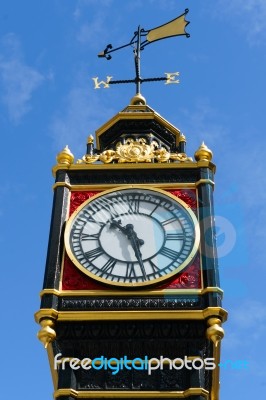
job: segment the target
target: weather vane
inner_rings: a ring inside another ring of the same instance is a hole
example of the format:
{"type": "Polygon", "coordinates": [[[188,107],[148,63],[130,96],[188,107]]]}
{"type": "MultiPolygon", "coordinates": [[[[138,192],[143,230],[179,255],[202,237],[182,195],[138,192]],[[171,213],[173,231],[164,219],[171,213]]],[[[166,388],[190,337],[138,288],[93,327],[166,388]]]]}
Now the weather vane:
{"type": "Polygon", "coordinates": [[[175,78],[179,76],[179,72],[171,73],[165,73],[166,77],[149,78],[141,79],[140,72],[140,54],[143,49],[152,42],[171,37],[185,35],[187,38],[191,36],[185,31],[185,27],[190,23],[184,19],[189,10],[187,8],[183,14],[167,23],[150,30],[145,30],[139,26],[130,42],[124,45],[115,48],[109,43],[104,50],[98,54],[98,57],[109,60],[113,57],[109,54],[129,46],[133,46],[134,50],[133,49],[134,54],[135,70],[136,75],[134,79],[122,80],[112,80],[113,76],[107,76],[106,81],[98,81],[99,77],[92,78],[95,84],[94,89],[109,88],[109,84],[135,83],[136,87],[136,93],[140,93],[140,85],[145,82],[161,81],[165,81],[166,84],[179,83],[179,80],[175,78]]]}

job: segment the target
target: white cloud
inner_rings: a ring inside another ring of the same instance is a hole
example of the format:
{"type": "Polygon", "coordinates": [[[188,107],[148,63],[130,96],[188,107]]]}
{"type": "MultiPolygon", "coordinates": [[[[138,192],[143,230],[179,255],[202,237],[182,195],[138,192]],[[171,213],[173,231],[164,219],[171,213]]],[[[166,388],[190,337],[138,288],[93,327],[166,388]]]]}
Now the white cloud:
{"type": "MultiPolygon", "coordinates": [[[[187,109],[183,108],[179,110],[178,115],[182,114],[185,120],[182,124],[185,128],[184,134],[188,133],[187,134],[188,144],[188,148],[194,151],[198,148],[200,144],[204,141],[206,145],[212,149],[218,143],[223,144],[229,137],[229,133],[226,125],[216,122],[223,120],[223,116],[211,105],[211,101],[207,98],[200,98],[196,100],[194,108],[187,109]]],[[[177,123],[180,124],[180,121],[177,123]]]]}
{"type": "Polygon", "coordinates": [[[237,352],[242,352],[245,348],[245,357],[250,357],[254,355],[254,351],[261,343],[264,339],[266,332],[266,312],[264,304],[255,300],[245,300],[239,308],[232,308],[229,313],[229,321],[223,326],[226,331],[225,338],[223,343],[225,351],[231,351],[232,349],[237,352]]]}
{"type": "Polygon", "coordinates": [[[106,7],[110,6],[113,2],[113,0],[78,0],[77,3],[75,10],[73,14],[75,19],[77,19],[81,17],[82,16],[82,12],[84,7],[91,7],[96,6],[97,8],[106,7]]]}
{"type": "MultiPolygon", "coordinates": [[[[202,98],[197,100],[195,104],[190,106],[190,110],[186,109],[180,109],[175,113],[178,115],[178,123],[184,133],[187,137],[187,155],[192,156],[203,140],[213,152],[213,160],[217,167],[217,175],[215,179],[217,186],[215,191],[216,201],[220,204],[229,204],[236,205],[241,212],[241,224],[235,227],[237,234],[244,238],[248,244],[246,251],[252,255],[252,262],[264,269],[265,265],[266,250],[265,245],[265,228],[266,212],[265,208],[266,196],[266,192],[262,182],[265,182],[265,173],[263,163],[260,162],[262,155],[262,151],[261,144],[254,142],[250,147],[250,132],[248,127],[241,130],[241,134],[233,132],[226,116],[215,109],[208,98],[202,98]],[[228,198],[220,198],[227,193],[228,198]]],[[[177,117],[175,116],[172,121],[176,125],[174,121],[177,117]]],[[[253,132],[253,136],[256,137],[256,132],[253,132]]]]}
{"type": "Polygon", "coordinates": [[[18,123],[23,116],[31,109],[31,101],[33,93],[42,83],[45,79],[43,75],[35,69],[24,62],[19,41],[14,34],[8,34],[1,40],[0,67],[0,83],[2,90],[1,101],[7,108],[9,117],[12,122],[18,123]]]}
{"type": "Polygon", "coordinates": [[[106,19],[110,17],[110,7],[114,0],[79,0],[73,14],[75,20],[80,24],[77,35],[77,39],[80,43],[88,45],[94,48],[98,46],[104,40],[108,40],[108,35],[106,29],[106,19]],[[89,22],[86,17],[86,22],[82,23],[81,22],[85,9],[95,7],[93,13],[93,19],[89,22]]]}
{"type": "Polygon", "coordinates": [[[70,149],[74,154],[76,158],[80,158],[85,154],[87,137],[97,129],[107,120],[112,117],[115,112],[114,110],[105,106],[99,99],[93,90],[78,84],[70,90],[63,105],[60,113],[53,118],[50,129],[50,133],[54,140],[56,151],[60,151],[67,145],[69,145],[70,149]]]}
{"type": "MultiPolygon", "coordinates": [[[[110,30],[112,33],[112,39],[114,39],[118,30],[121,41],[124,33],[119,30],[119,19],[128,18],[130,22],[130,15],[138,10],[139,12],[143,7],[143,1],[139,0],[124,2],[118,5],[118,1],[110,0],[79,0],[73,14],[75,20],[79,22],[80,26],[77,35],[77,41],[95,48],[104,43],[108,43],[110,40],[110,30]],[[89,21],[87,20],[83,23],[81,23],[83,15],[85,15],[85,9],[89,8],[93,8],[93,20],[89,21]],[[111,14],[116,12],[116,18],[113,24],[111,14]],[[108,18],[109,31],[106,30],[107,22],[108,18]]],[[[155,7],[159,9],[165,9],[165,0],[147,0],[151,7],[155,7]]],[[[176,0],[169,0],[167,4],[167,10],[176,9],[176,0]]],[[[147,19],[147,26],[149,23],[149,19],[147,19]]],[[[163,20],[162,23],[167,22],[163,20]]]]}
{"type": "Polygon", "coordinates": [[[110,40],[109,36],[109,32],[106,28],[108,24],[106,23],[109,18],[109,12],[112,1],[104,0],[99,0],[97,7],[93,13],[93,19],[88,18],[90,14],[86,18],[85,22],[82,22],[82,18],[85,13],[85,8],[95,3],[94,0],[88,1],[83,0],[80,4],[76,9],[74,13],[74,18],[79,21],[79,25],[76,37],[80,43],[88,45],[92,48],[97,48],[104,43],[110,40]]]}
{"type": "Polygon", "coordinates": [[[105,18],[103,14],[101,13],[97,13],[91,23],[85,23],[81,25],[77,34],[77,40],[83,44],[87,44],[93,47],[97,46],[98,42],[99,44],[98,38],[100,38],[100,44],[103,40],[103,35],[106,36],[106,31],[105,18]]]}
{"type": "Polygon", "coordinates": [[[177,1],[175,0],[168,0],[166,4],[166,1],[164,0],[148,0],[148,3],[150,3],[152,7],[160,8],[164,10],[177,10],[175,11],[179,14],[175,15],[177,16],[185,11],[181,9],[183,8],[177,7],[177,1]]]}
{"type": "Polygon", "coordinates": [[[211,6],[212,11],[216,17],[223,18],[225,16],[230,20],[232,24],[245,33],[248,41],[252,45],[260,45],[265,43],[266,33],[266,4],[265,0],[220,0],[216,3],[216,7],[211,6]]]}

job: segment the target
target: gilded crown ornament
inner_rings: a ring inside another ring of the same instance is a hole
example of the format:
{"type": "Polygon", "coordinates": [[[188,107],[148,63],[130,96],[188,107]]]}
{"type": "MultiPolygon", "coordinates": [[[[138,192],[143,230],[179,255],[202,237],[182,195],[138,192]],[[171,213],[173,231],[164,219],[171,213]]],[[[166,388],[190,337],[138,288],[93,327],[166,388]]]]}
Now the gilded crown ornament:
{"type": "Polygon", "coordinates": [[[182,162],[193,162],[192,158],[187,156],[185,153],[180,153],[170,152],[164,147],[160,147],[159,143],[155,140],[148,144],[147,143],[147,139],[143,137],[137,139],[131,138],[127,138],[124,145],[120,142],[117,143],[115,150],[111,149],[107,149],[99,154],[87,154],[82,157],[82,159],[77,160],[78,165],[84,163],[90,164],[99,161],[100,161],[106,164],[114,162],[121,163],[138,163],[142,162],[149,163],[154,161],[160,163],[164,163],[173,161],[182,162]]]}
{"type": "Polygon", "coordinates": [[[195,157],[196,161],[211,161],[213,155],[211,150],[206,146],[204,142],[203,141],[201,145],[195,153],[195,157]]]}
{"type": "Polygon", "coordinates": [[[64,164],[69,165],[73,163],[74,161],[74,156],[71,152],[67,144],[64,149],[59,153],[58,152],[57,159],[58,164],[64,164]]]}

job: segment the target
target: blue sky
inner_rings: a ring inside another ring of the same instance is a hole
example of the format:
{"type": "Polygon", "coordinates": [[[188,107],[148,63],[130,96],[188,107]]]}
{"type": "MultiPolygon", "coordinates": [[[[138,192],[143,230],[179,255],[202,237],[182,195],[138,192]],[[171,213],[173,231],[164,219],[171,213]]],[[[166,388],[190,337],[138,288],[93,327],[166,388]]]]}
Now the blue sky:
{"type": "Polygon", "coordinates": [[[57,154],[67,143],[77,159],[85,153],[86,137],[128,104],[134,93],[134,85],[113,86],[107,90],[94,90],[91,78],[97,76],[101,79],[109,75],[117,79],[133,78],[134,71],[133,57],[129,48],[114,54],[111,62],[96,57],[110,41],[114,46],[129,42],[139,24],[147,30],[171,20],[189,8],[187,19],[191,22],[187,29],[192,38],[173,38],[150,45],[142,52],[142,77],[163,76],[165,72],[180,72],[180,85],[146,84],[141,87],[148,104],[182,131],[187,137],[187,154],[192,156],[203,140],[212,149],[217,167],[215,195],[220,263],[221,286],[224,290],[224,306],[229,312],[229,320],[224,326],[226,333],[222,346],[223,360],[247,360],[248,369],[223,368],[221,376],[221,400],[231,398],[236,394],[243,400],[259,397],[265,391],[266,375],[263,359],[266,355],[264,341],[266,330],[265,285],[266,274],[265,265],[265,187],[264,160],[265,136],[266,4],[264,0],[189,0],[149,0],[143,1],[97,0],[49,0],[38,2],[31,0],[5,0],[0,12],[0,114],[2,172],[0,192],[0,236],[2,273],[1,288],[3,307],[1,338],[2,395],[12,400],[24,394],[28,400],[46,400],[52,397],[52,384],[45,352],[36,338],[38,327],[33,320],[33,314],[39,307],[39,292],[42,286],[51,211],[53,178],[51,172],[57,154]]]}

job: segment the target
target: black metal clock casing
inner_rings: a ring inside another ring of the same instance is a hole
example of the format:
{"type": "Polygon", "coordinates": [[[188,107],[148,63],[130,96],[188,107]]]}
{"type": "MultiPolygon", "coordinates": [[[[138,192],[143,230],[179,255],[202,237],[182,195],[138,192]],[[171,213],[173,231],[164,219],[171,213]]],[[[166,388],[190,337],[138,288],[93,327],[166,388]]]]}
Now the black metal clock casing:
{"type": "MultiPolygon", "coordinates": [[[[213,202],[213,191],[215,166],[210,159],[210,151],[204,146],[195,154],[196,162],[185,156],[185,143],[180,131],[145,104],[131,104],[96,132],[97,149],[88,143],[85,162],[75,163],[68,150],[62,152],[54,169],[55,178],[53,212],[40,310],[36,314],[36,320],[43,325],[38,337],[47,345],[51,366],[55,354],[62,353],[63,357],[98,357],[103,354],[107,358],[127,356],[132,359],[136,357],[212,357],[219,349],[219,343],[214,346],[212,342],[221,335],[220,324],[226,320],[226,312],[221,307],[222,292],[220,288],[217,262],[213,202]],[[188,269],[195,260],[199,260],[201,285],[195,289],[188,273],[185,289],[172,289],[171,282],[188,269]],[[120,162],[107,157],[116,157],[118,150],[127,145],[136,152],[144,148],[143,162],[125,162],[125,153],[119,153],[120,162]],[[194,192],[197,206],[194,211],[181,200],[169,192],[175,190],[190,190],[194,192]],[[62,287],[67,257],[77,273],[72,280],[73,289],[65,291],[62,287]],[[83,202],[69,218],[69,212],[72,195],[76,193],[93,192],[93,196],[83,202]],[[91,282],[91,290],[84,289],[82,282],[87,279],[91,282]],[[88,163],[101,158],[111,163],[88,163]]],[[[64,370],[52,371],[55,390],[54,396],[58,400],[68,400],[105,397],[141,399],[148,398],[186,398],[190,400],[203,400],[209,398],[212,391],[217,391],[217,375],[204,370],[189,371],[185,369],[179,371],[157,370],[151,377],[140,371],[128,371],[115,377],[108,371],[74,371],[68,367],[64,370]]]]}

